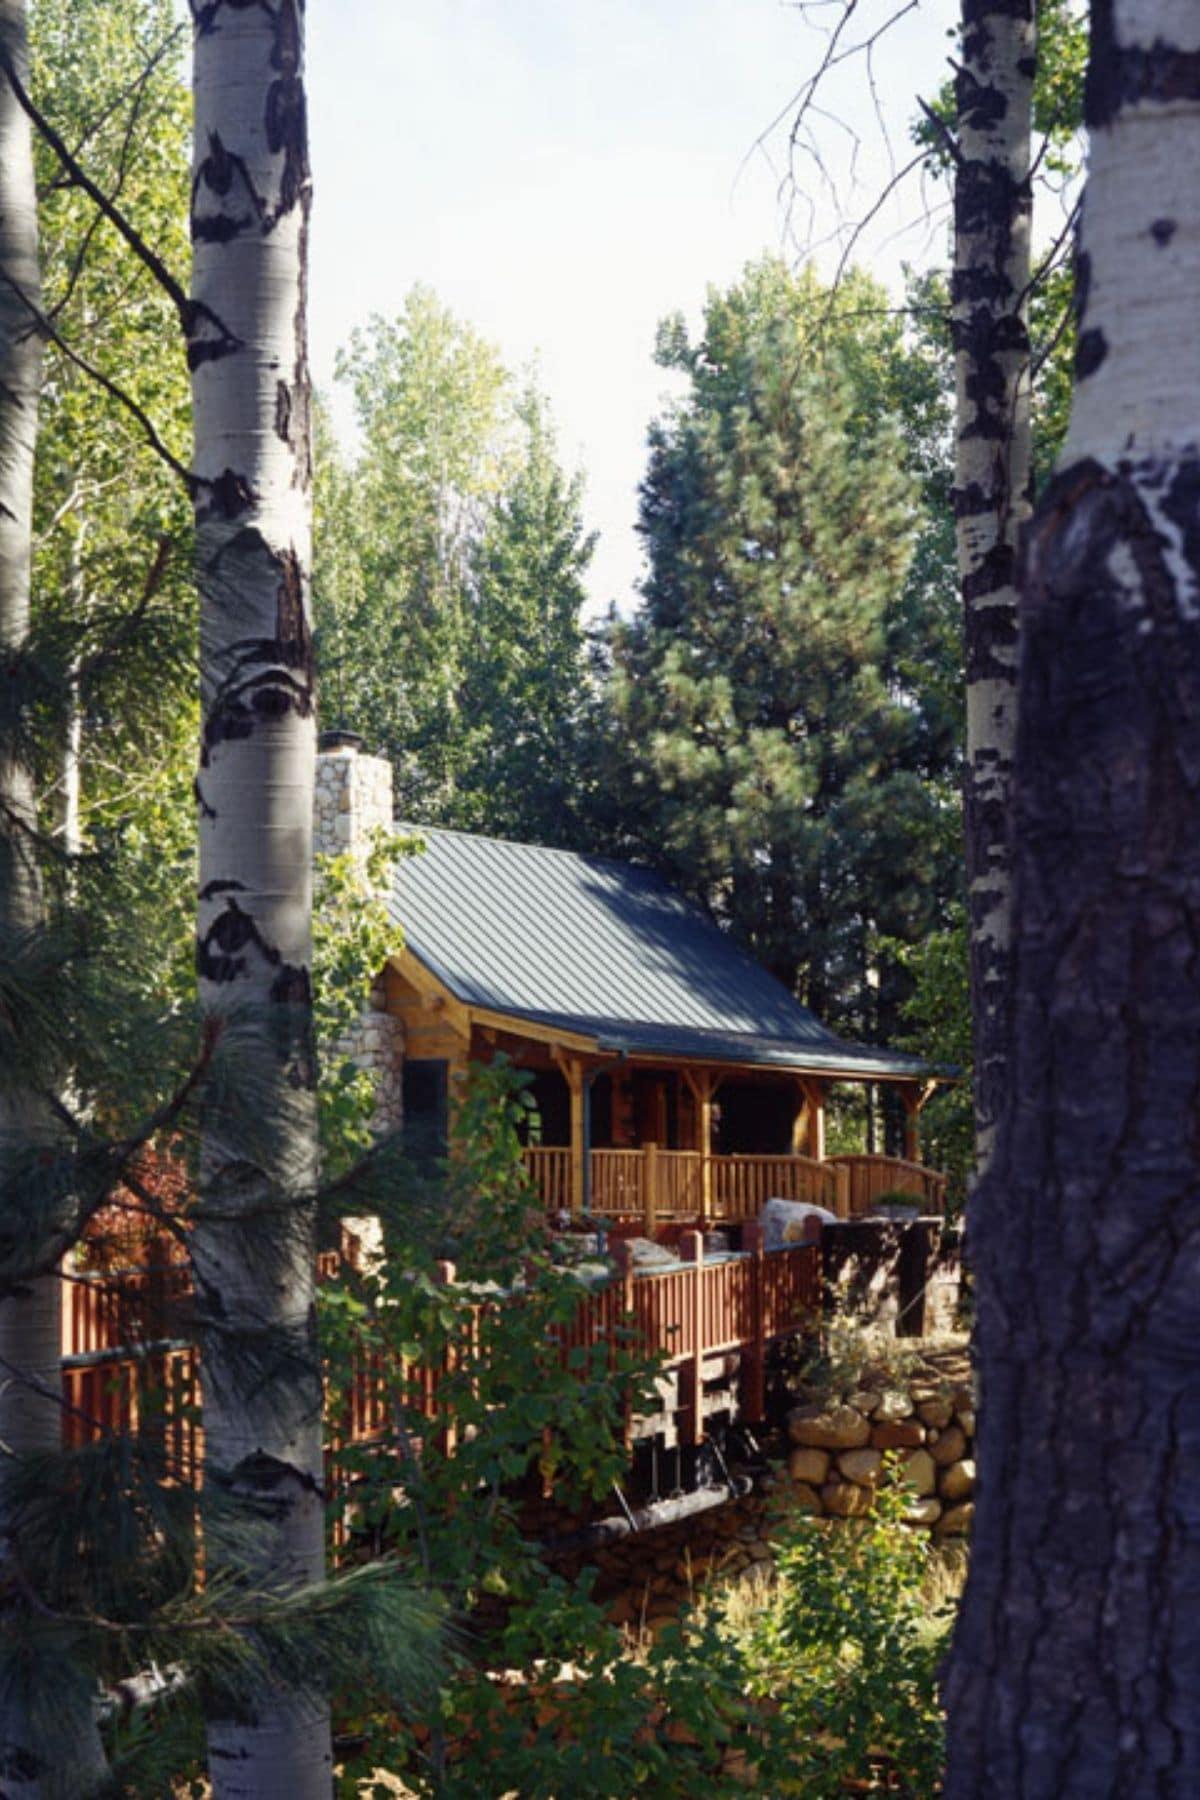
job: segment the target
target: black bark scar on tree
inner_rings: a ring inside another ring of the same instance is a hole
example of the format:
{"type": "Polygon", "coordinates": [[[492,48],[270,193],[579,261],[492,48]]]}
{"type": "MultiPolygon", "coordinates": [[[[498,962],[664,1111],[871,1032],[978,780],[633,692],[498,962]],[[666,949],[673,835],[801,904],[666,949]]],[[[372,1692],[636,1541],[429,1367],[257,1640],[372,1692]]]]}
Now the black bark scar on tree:
{"type": "Polygon", "coordinates": [[[1074,362],[1074,372],[1077,380],[1082,381],[1094,374],[1102,365],[1108,355],[1108,345],[1103,331],[1098,328],[1093,328],[1080,335],[1077,345],[1074,362]]]}
{"type": "Polygon", "coordinates": [[[1092,266],[1090,254],[1083,250],[1078,250],[1074,260],[1074,294],[1073,299],[1076,324],[1081,325],[1085,316],[1090,293],[1092,274],[1092,266]]]}
{"type": "MultiPolygon", "coordinates": [[[[218,816],[216,811],[206,800],[198,779],[193,782],[193,795],[201,818],[215,820],[218,816]]],[[[202,759],[207,763],[207,751],[202,752],[202,759]]]]}
{"type": "Polygon", "coordinates": [[[246,951],[252,947],[257,949],[265,961],[272,966],[280,965],[281,958],[279,950],[263,941],[254,919],[242,911],[231,897],[197,944],[197,972],[201,978],[219,984],[236,980],[246,972],[246,951]]]}
{"type": "Polygon", "coordinates": [[[292,414],[292,404],[290,391],[287,383],[281,379],[276,382],[275,433],[285,444],[290,444],[290,430],[292,414]]]}
{"type": "Polygon", "coordinates": [[[959,68],[955,86],[959,124],[982,131],[999,124],[1008,112],[1008,100],[1003,91],[993,84],[980,82],[968,68],[959,68]]]}
{"type": "Polygon", "coordinates": [[[217,897],[222,893],[244,891],[245,883],[235,879],[213,879],[200,892],[200,899],[205,900],[217,897]]]}
{"type": "Polygon", "coordinates": [[[221,475],[208,483],[211,500],[207,505],[197,509],[200,517],[208,517],[216,513],[228,520],[234,520],[251,507],[256,499],[254,490],[244,475],[227,467],[221,475]]]}
{"type": "Polygon", "coordinates": [[[1152,46],[1122,46],[1117,39],[1113,0],[1091,0],[1091,50],[1084,94],[1084,122],[1090,129],[1108,125],[1122,108],[1147,101],[1162,103],[1178,100],[1200,100],[1200,51],[1185,51],[1158,38],[1152,46]]]}
{"type": "Polygon", "coordinates": [[[281,556],[281,578],[277,593],[277,639],[279,660],[288,668],[300,671],[310,684],[316,678],[312,636],[305,605],[305,586],[300,562],[294,551],[289,550],[281,556]]]}
{"type": "Polygon", "coordinates": [[[1158,247],[1165,248],[1172,240],[1177,230],[1177,221],[1166,218],[1159,218],[1153,222],[1150,228],[1150,234],[1158,247]]]}

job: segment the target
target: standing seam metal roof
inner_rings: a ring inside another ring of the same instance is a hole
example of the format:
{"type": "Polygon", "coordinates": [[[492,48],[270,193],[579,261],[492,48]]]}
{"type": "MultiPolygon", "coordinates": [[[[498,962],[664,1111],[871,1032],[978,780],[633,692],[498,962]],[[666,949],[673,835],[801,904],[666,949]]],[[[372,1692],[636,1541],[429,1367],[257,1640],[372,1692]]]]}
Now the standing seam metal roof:
{"type": "Polygon", "coordinates": [[[464,1004],[582,1032],[626,1052],[809,1068],[846,1067],[862,1073],[921,1075],[926,1066],[913,1057],[841,1041],[729,937],[653,872],[634,865],[447,830],[404,826],[420,835],[427,848],[396,865],[388,908],[414,954],[464,1004]]]}

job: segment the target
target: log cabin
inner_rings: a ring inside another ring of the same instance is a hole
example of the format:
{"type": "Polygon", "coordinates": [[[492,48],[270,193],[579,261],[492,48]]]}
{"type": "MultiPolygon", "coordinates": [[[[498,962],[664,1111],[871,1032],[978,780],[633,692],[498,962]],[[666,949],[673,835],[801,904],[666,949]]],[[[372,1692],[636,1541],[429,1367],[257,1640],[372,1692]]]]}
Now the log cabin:
{"type": "MultiPolygon", "coordinates": [[[[549,1215],[638,1224],[649,1237],[683,1226],[734,1223],[756,1216],[770,1197],[815,1203],[839,1218],[862,1217],[884,1196],[909,1195],[923,1214],[941,1213],[946,1181],[920,1161],[920,1113],[940,1074],[910,1055],[842,1040],[714,923],[653,871],[627,863],[441,829],[417,828],[425,849],[396,863],[386,897],[398,944],[380,974],[356,1050],[378,1077],[381,1124],[442,1137],[469,1064],[503,1055],[529,1073],[541,1128],[525,1150],[530,1173],[549,1215]],[[905,1156],[827,1154],[826,1117],[831,1086],[842,1082],[890,1085],[904,1104],[905,1156]]],[[[356,851],[378,826],[392,831],[390,768],[345,732],[327,734],[318,766],[316,838],[319,851],[356,851]]]]}

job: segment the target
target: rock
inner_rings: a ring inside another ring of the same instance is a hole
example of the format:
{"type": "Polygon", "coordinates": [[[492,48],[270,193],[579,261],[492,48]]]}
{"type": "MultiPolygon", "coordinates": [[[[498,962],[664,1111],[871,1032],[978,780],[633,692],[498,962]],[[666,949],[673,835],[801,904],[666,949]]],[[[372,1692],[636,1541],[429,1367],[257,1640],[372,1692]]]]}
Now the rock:
{"type": "Polygon", "coordinates": [[[828,1483],[822,1488],[820,1497],[826,1512],[837,1517],[861,1516],[870,1511],[872,1496],[869,1490],[854,1483],[828,1483]]]}
{"type": "Polygon", "coordinates": [[[967,1501],[947,1509],[938,1524],[937,1531],[939,1536],[957,1536],[966,1535],[970,1531],[975,1510],[973,1501],[967,1501]]]}
{"type": "Polygon", "coordinates": [[[975,1434],[976,1421],[974,1408],[961,1408],[956,1414],[957,1420],[963,1431],[968,1438],[973,1438],[975,1434]]]}
{"type": "Polygon", "coordinates": [[[929,1496],[924,1498],[915,1499],[910,1502],[904,1514],[904,1522],[909,1525],[930,1527],[937,1523],[942,1513],[942,1503],[935,1497],[929,1496]]]}
{"type": "Polygon", "coordinates": [[[819,1516],[823,1510],[821,1496],[812,1485],[803,1482],[795,1484],[790,1496],[791,1507],[800,1512],[819,1516]]]}
{"type": "Polygon", "coordinates": [[[794,1410],[788,1417],[788,1431],[792,1441],[799,1446],[840,1450],[860,1447],[868,1443],[871,1427],[861,1413],[846,1404],[830,1408],[808,1405],[794,1410]]]}
{"type": "Polygon", "coordinates": [[[878,1480],[883,1462],[882,1451],[872,1448],[861,1448],[841,1453],[837,1460],[839,1472],[848,1480],[862,1486],[873,1487],[878,1480]]]}
{"type": "Polygon", "coordinates": [[[945,1467],[960,1460],[966,1452],[966,1438],[960,1427],[954,1424],[939,1434],[936,1443],[931,1446],[931,1454],[935,1462],[940,1466],[945,1467]]]}
{"type": "Polygon", "coordinates": [[[905,1419],[873,1425],[870,1440],[871,1444],[881,1450],[913,1448],[921,1446],[924,1441],[924,1431],[916,1419],[905,1419]]]}
{"type": "Polygon", "coordinates": [[[819,1487],[827,1478],[830,1460],[829,1454],[823,1450],[796,1448],[790,1452],[788,1460],[788,1471],[791,1478],[795,1481],[812,1484],[819,1487]]]}
{"type": "Polygon", "coordinates": [[[974,1460],[964,1459],[943,1469],[939,1485],[941,1495],[948,1501],[955,1502],[968,1499],[974,1492],[976,1471],[974,1460]]]}
{"type": "Polygon", "coordinates": [[[910,1417],[914,1410],[912,1399],[908,1394],[898,1389],[888,1389],[880,1395],[879,1404],[874,1416],[879,1423],[891,1422],[910,1417]]]}
{"type": "Polygon", "coordinates": [[[919,1418],[927,1425],[941,1429],[950,1424],[954,1414],[954,1410],[949,1398],[940,1396],[921,1402],[917,1409],[919,1418]]]}
{"type": "Polygon", "coordinates": [[[973,1389],[969,1386],[960,1385],[954,1388],[951,1395],[951,1403],[956,1412],[973,1408],[975,1403],[973,1389]]]}
{"type": "Polygon", "coordinates": [[[936,1466],[931,1455],[924,1449],[918,1449],[909,1454],[904,1460],[901,1471],[902,1480],[921,1497],[934,1494],[936,1487],[936,1466]]]}
{"type": "Polygon", "coordinates": [[[871,1416],[878,1408],[880,1397],[875,1390],[859,1390],[847,1396],[847,1404],[867,1416],[871,1416]]]}

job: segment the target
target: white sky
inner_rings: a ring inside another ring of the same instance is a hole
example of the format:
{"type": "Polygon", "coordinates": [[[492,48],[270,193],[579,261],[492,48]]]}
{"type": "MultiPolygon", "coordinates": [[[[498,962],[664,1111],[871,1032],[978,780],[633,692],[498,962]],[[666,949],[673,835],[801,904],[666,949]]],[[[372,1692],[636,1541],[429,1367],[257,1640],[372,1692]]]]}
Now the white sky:
{"type": "MultiPolygon", "coordinates": [[[[519,368],[536,356],[555,413],[564,460],[585,470],[587,523],[601,532],[591,581],[593,604],[630,603],[641,562],[634,526],[646,431],[668,380],[651,360],[656,322],[678,308],[696,318],[708,283],[729,284],[753,256],[787,247],[778,176],[786,155],[786,128],[774,132],[767,156],[753,146],[815,66],[824,42],[796,7],[771,0],[429,0],[320,0],[309,6],[309,86],[315,183],[311,323],[314,378],[329,393],[336,348],[373,312],[394,314],[413,283],[425,283],[519,368]]],[[[920,0],[875,52],[876,83],[900,161],[906,160],[914,93],[934,94],[945,73],[952,0],[920,0]]],[[[862,130],[857,211],[864,210],[888,173],[860,61],[830,95],[837,112],[862,130]]],[[[885,211],[868,239],[871,263],[892,281],[902,260],[942,260],[944,230],[925,227],[888,241],[920,208],[912,190],[901,207],[885,211]]],[[[848,138],[832,123],[823,137],[844,191],[848,138]]],[[[881,23],[903,0],[860,0],[864,32],[881,23]]],[[[841,6],[826,4],[813,16],[836,16],[841,6]]]]}

